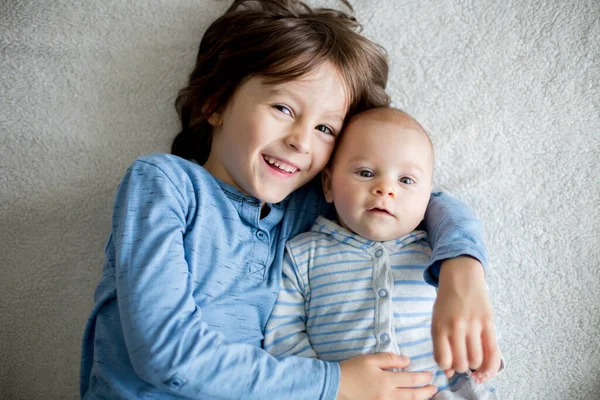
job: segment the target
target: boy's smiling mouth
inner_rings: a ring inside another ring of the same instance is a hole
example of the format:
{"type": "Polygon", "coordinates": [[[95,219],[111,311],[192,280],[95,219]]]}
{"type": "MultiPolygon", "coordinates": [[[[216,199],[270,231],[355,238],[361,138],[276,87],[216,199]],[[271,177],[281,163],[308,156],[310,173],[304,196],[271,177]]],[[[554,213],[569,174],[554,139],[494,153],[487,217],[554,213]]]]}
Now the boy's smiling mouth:
{"type": "Polygon", "coordinates": [[[284,161],[267,155],[263,155],[263,159],[266,161],[268,165],[283,172],[288,172],[286,173],[292,174],[298,171],[299,169],[298,167],[294,165],[284,161]]]}

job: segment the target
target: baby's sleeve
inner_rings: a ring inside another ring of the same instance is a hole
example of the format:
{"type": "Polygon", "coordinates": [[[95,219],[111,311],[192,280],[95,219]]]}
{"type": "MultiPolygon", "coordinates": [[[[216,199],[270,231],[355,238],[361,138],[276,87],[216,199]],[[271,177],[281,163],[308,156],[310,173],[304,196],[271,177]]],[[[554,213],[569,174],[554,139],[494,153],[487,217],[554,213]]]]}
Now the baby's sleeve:
{"type": "Polygon", "coordinates": [[[302,278],[303,274],[298,269],[289,251],[287,249],[283,260],[282,277],[282,283],[278,297],[271,315],[268,321],[263,342],[263,348],[276,357],[292,355],[315,358],[317,356],[310,343],[306,329],[307,316],[305,307],[308,290],[307,283],[302,278]]]}

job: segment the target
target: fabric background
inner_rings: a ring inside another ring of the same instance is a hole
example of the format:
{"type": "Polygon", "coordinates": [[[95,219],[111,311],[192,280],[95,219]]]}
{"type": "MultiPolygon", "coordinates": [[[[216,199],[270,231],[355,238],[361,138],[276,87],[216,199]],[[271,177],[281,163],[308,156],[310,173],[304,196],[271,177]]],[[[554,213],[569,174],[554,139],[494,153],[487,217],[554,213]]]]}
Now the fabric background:
{"type": "MultiPolygon", "coordinates": [[[[503,399],[597,399],[600,395],[600,219],[600,145],[600,5],[597,0],[404,0],[352,1],[367,36],[385,46],[391,61],[390,91],[396,104],[412,114],[430,131],[437,150],[436,182],[471,205],[484,222],[491,259],[488,279],[508,370],[495,382],[503,399]]],[[[126,168],[138,155],[167,150],[179,127],[172,102],[193,68],[201,33],[231,2],[218,0],[104,0],[1,0],[0,9],[0,399],[77,399],[81,333],[92,306],[92,293],[99,279],[115,189],[126,168]]]]}

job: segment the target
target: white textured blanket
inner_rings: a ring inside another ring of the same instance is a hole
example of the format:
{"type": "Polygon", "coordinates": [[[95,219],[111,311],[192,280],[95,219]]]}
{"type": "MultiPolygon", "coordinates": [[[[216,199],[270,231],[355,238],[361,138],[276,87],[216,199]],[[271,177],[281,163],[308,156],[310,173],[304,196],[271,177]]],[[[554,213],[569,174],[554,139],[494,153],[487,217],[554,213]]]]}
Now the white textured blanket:
{"type": "MultiPolygon", "coordinates": [[[[508,368],[495,384],[504,399],[600,399],[600,93],[600,3],[596,0],[379,0],[353,0],[357,15],[365,27],[364,34],[387,47],[391,63],[390,91],[397,105],[415,116],[431,132],[437,151],[437,183],[469,203],[484,221],[491,262],[488,277],[508,368]]],[[[99,278],[115,188],[125,170],[138,155],[167,150],[179,126],[172,102],[193,66],[200,37],[206,26],[228,6],[229,0],[189,0],[1,0],[0,13],[0,399],[77,399],[81,332],[92,306],[92,292],[99,278]]]]}

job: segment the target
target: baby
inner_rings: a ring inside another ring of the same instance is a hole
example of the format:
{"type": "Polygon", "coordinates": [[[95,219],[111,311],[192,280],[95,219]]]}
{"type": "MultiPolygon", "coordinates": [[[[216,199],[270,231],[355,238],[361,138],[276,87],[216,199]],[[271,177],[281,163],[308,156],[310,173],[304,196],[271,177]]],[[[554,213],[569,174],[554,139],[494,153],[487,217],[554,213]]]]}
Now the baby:
{"type": "Polygon", "coordinates": [[[436,297],[436,289],[425,282],[424,273],[430,261],[431,249],[426,231],[416,230],[422,220],[431,195],[434,164],[434,152],[431,140],[419,123],[402,111],[390,108],[377,108],[358,114],[347,124],[328,167],[323,171],[322,180],[326,200],[336,206],[337,222],[320,217],[310,231],[297,236],[288,242],[284,259],[282,287],[265,332],[264,347],[274,356],[299,355],[333,361],[339,361],[364,353],[391,352],[409,357],[411,361],[405,371],[432,371],[432,382],[439,390],[434,399],[496,399],[494,391],[483,384],[477,384],[466,375],[457,375],[449,380],[434,360],[431,327],[432,310],[436,297]]]}

